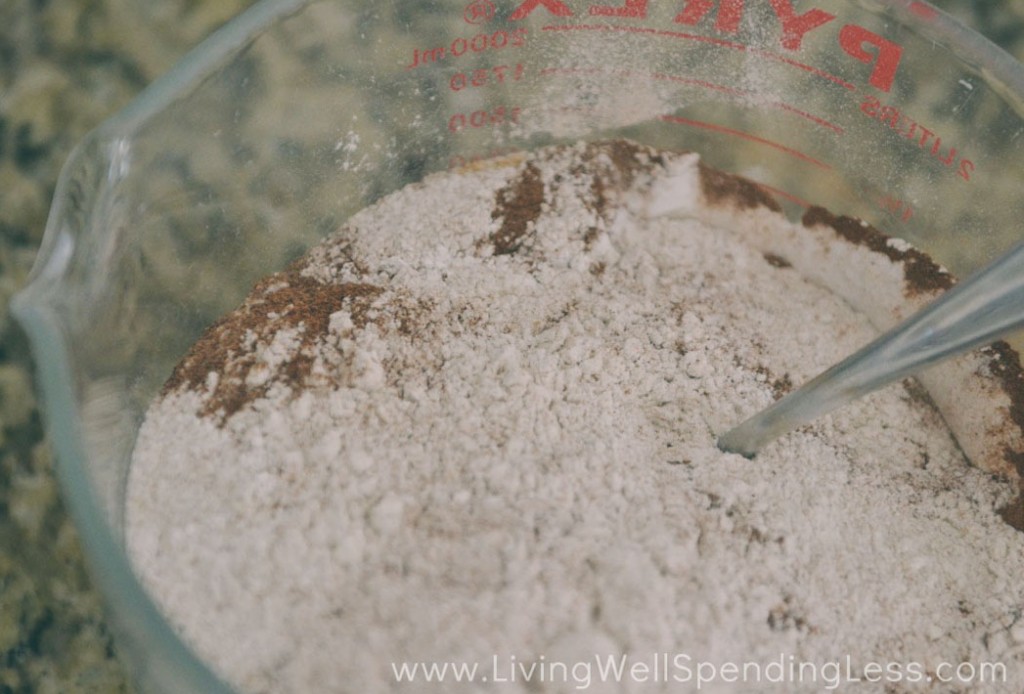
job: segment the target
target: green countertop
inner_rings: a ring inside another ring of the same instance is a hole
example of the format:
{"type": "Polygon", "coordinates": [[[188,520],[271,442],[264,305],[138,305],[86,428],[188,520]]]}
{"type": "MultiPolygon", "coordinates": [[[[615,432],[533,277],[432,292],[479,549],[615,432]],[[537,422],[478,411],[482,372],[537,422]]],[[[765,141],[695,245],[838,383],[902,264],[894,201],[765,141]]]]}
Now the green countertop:
{"type": "MultiPolygon", "coordinates": [[[[0,4],[0,694],[30,693],[49,694],[130,692],[103,619],[99,598],[90,586],[75,532],[64,512],[52,471],[52,462],[33,392],[31,366],[25,338],[6,313],[9,298],[25,281],[42,235],[50,199],[61,165],[78,139],[125,103],[205,36],[253,0],[3,0],[0,4]]],[[[1024,4],[1017,0],[943,0],[934,2],[1024,60],[1024,4]]]]}

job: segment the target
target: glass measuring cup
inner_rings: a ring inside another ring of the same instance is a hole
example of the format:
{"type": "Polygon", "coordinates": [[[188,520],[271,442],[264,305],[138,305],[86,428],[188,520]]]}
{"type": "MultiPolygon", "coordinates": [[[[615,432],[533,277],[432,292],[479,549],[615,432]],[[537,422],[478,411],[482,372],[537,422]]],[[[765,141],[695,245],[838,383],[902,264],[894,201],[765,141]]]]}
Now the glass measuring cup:
{"type": "Polygon", "coordinates": [[[965,274],[1012,244],[1020,212],[1023,72],[1015,61],[921,2],[645,2],[641,0],[536,0],[372,3],[350,2],[263,2],[210,39],[134,104],[85,139],[62,173],[39,262],[14,309],[33,339],[62,483],[125,655],[144,691],[228,692],[180,640],[140,587],[123,552],[123,493],[131,447],[141,415],[176,361],[206,325],[237,304],[255,279],[281,266],[365,204],[430,172],[468,165],[501,152],[559,142],[625,136],[654,146],[698,150],[710,165],[747,176],[774,194],[795,218],[812,202],[868,221],[927,250],[959,274],[965,274]]]}

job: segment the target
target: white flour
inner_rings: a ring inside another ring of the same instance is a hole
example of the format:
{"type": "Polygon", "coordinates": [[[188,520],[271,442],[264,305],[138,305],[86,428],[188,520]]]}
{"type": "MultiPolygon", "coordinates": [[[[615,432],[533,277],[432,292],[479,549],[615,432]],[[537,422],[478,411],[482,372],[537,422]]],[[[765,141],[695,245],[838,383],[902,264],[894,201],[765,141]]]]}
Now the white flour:
{"type": "Polygon", "coordinates": [[[553,150],[427,179],[360,213],[300,266],[263,282],[238,314],[215,327],[180,367],[142,426],[129,485],[127,544],[151,593],[198,653],[242,692],[421,692],[692,691],[696,685],[663,680],[696,675],[697,663],[813,664],[800,682],[717,679],[701,691],[824,691],[835,676],[878,677],[855,691],[970,691],[967,683],[937,687],[891,681],[894,666],[908,679],[937,673],[941,663],[1001,661],[1009,671],[1007,685],[975,685],[980,692],[1020,691],[1024,636],[1024,537],[994,513],[1013,496],[1009,485],[967,465],[940,417],[910,385],[893,386],[770,446],[754,462],[717,451],[714,436],[871,338],[868,321],[786,265],[784,247],[768,256],[697,219],[652,215],[666,205],[698,213],[704,204],[694,156],[672,156],[673,184],[651,194],[661,158],[620,143],[553,150]],[[478,664],[475,684],[397,684],[393,668],[418,662],[478,664]],[[654,668],[602,679],[595,661],[610,656],[654,668]]]}

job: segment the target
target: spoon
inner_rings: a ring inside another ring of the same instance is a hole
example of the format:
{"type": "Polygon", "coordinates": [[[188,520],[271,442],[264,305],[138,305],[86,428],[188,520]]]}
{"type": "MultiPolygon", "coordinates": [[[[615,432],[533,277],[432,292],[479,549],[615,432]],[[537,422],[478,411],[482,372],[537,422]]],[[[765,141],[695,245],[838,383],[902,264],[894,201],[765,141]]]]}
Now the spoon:
{"type": "Polygon", "coordinates": [[[936,363],[993,341],[1024,324],[1024,242],[955,286],[917,313],[853,354],[719,437],[718,448],[753,458],[762,447],[776,438],[866,394],[936,363]]]}

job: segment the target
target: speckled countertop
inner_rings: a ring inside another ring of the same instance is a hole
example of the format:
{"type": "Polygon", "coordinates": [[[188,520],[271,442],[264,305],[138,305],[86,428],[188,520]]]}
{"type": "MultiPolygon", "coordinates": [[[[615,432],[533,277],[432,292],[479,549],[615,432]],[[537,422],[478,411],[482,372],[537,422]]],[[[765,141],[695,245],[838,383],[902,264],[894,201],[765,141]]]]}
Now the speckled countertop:
{"type": "Polygon", "coordinates": [[[76,535],[60,501],[33,391],[25,336],[10,319],[6,308],[11,296],[26,279],[44,228],[49,203],[60,168],[74,145],[93,127],[124,104],[211,31],[250,4],[252,0],[3,0],[0,4],[0,693],[68,694],[129,692],[104,623],[99,601],[86,575],[76,535]]]}
{"type": "MultiPolygon", "coordinates": [[[[76,142],[169,67],[193,45],[253,0],[3,0],[0,4],[0,694],[30,693],[49,694],[130,692],[103,620],[99,599],[90,586],[75,533],[61,504],[32,386],[31,366],[25,337],[7,314],[8,300],[26,279],[44,228],[49,202],[61,165],[76,142]]],[[[985,34],[1024,60],[1024,4],[1016,0],[942,0],[935,3],[985,34]]]]}

